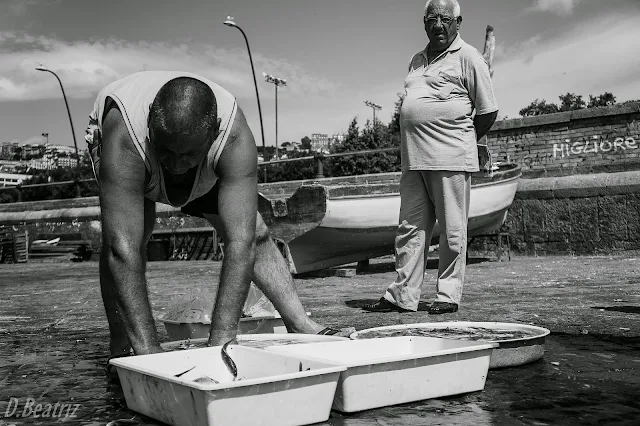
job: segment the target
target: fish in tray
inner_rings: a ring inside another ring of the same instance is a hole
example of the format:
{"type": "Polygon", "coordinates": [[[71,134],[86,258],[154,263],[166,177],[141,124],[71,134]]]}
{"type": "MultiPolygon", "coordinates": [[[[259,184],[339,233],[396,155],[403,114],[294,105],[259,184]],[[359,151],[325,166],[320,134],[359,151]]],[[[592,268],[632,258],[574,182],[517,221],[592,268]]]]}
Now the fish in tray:
{"type": "MultiPolygon", "coordinates": [[[[200,367],[194,366],[174,376],[186,380],[191,380],[198,383],[207,384],[218,384],[222,382],[209,376],[210,372],[200,367]]],[[[226,368],[231,376],[231,381],[238,381],[242,379],[238,375],[238,368],[228,352],[228,347],[234,339],[232,339],[223,345],[221,352],[221,357],[226,368]]]]}

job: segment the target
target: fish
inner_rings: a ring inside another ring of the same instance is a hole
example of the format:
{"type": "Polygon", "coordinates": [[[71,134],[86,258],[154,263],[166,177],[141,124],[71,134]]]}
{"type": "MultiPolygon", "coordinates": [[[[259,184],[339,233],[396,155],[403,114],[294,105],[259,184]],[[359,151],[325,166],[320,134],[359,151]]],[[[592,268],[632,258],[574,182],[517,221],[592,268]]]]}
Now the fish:
{"type": "Polygon", "coordinates": [[[204,376],[194,379],[194,382],[198,383],[207,384],[219,384],[220,382],[210,377],[206,376],[204,376]]]}
{"type": "Polygon", "coordinates": [[[236,339],[232,339],[224,344],[221,350],[221,355],[224,363],[227,368],[233,376],[235,378],[232,380],[236,381],[238,376],[238,372],[237,367],[235,363],[228,353],[227,348],[231,342],[236,339]]]}
{"type": "Polygon", "coordinates": [[[181,373],[176,374],[174,377],[180,377],[187,373],[195,368],[195,366],[192,367],[188,369],[189,370],[184,371],[181,373]]]}

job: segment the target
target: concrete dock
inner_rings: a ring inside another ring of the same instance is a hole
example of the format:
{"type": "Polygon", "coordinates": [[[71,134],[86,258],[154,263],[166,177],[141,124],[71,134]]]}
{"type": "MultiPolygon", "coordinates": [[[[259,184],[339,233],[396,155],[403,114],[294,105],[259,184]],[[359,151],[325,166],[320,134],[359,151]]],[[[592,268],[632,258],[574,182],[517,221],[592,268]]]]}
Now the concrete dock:
{"type": "MultiPolygon", "coordinates": [[[[566,257],[514,257],[509,263],[471,257],[467,271],[467,281],[460,312],[433,317],[421,310],[416,313],[364,313],[359,307],[378,298],[394,277],[392,257],[372,261],[368,270],[351,277],[297,277],[297,288],[307,311],[318,321],[333,326],[353,326],[359,329],[393,324],[435,321],[494,321],[533,324],[551,329],[543,360],[526,366],[490,371],[484,391],[348,415],[333,413],[327,425],[542,425],[595,424],[636,425],[640,416],[640,256],[629,253],[620,256],[566,257]]],[[[119,386],[107,383],[104,372],[108,349],[108,333],[99,290],[98,263],[64,263],[2,264],[0,273],[0,425],[53,424],[104,425],[113,420],[128,419],[139,425],[155,425],[159,423],[128,410],[119,386]]],[[[159,319],[175,298],[192,288],[214,288],[219,276],[221,262],[149,262],[147,275],[154,316],[159,319]]],[[[436,263],[431,260],[422,296],[426,302],[432,297],[436,263]]],[[[156,321],[162,341],[168,339],[160,321],[156,321]]]]}

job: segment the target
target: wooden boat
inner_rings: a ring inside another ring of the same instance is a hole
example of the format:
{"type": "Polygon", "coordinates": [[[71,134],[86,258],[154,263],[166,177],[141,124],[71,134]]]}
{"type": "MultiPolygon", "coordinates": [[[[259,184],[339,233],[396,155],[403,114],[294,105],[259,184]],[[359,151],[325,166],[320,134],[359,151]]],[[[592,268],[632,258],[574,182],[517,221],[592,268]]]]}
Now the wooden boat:
{"type": "MultiPolygon", "coordinates": [[[[400,173],[320,179],[312,183],[298,183],[297,189],[292,181],[282,185],[272,184],[261,195],[259,209],[288,262],[292,273],[302,273],[361,261],[394,253],[394,240],[399,217],[400,202],[399,187],[400,173]],[[295,190],[291,196],[286,195],[287,190],[295,190]]],[[[491,233],[499,229],[503,224],[516,192],[521,172],[520,165],[509,163],[497,164],[498,168],[490,178],[479,174],[473,174],[468,227],[468,237],[491,233]]],[[[432,244],[437,244],[440,230],[437,224],[433,235],[432,244]]]]}

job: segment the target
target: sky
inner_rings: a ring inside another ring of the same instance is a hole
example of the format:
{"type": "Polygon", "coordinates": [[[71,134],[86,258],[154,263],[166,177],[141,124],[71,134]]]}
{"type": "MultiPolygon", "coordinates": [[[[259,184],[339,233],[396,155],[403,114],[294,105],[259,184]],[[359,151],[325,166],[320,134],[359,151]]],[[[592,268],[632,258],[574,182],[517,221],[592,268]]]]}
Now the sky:
{"type": "MultiPolygon", "coordinates": [[[[288,80],[287,86],[278,88],[278,142],[297,141],[314,133],[344,133],[354,116],[362,128],[373,112],[364,103],[365,99],[383,106],[377,116],[384,124],[389,122],[412,55],[426,46],[427,39],[422,22],[424,0],[93,0],[0,0],[0,142],[43,143],[42,133],[49,133],[49,144],[73,145],[72,133],[60,86],[53,74],[34,70],[41,63],[58,74],[67,96],[78,146],[84,150],[84,132],[97,92],[108,83],[140,70],[179,70],[193,72],[213,80],[235,95],[249,122],[258,145],[262,143],[257,100],[247,48],[241,31],[223,24],[229,14],[247,35],[255,68],[266,145],[275,144],[275,86],[264,81],[263,72],[288,80]]],[[[482,52],[486,25],[495,27],[494,88],[500,109],[499,118],[517,118],[519,110],[538,98],[557,103],[559,95],[571,92],[587,97],[611,91],[619,102],[640,97],[640,0],[459,0],[463,17],[461,37],[482,52]]]]}

